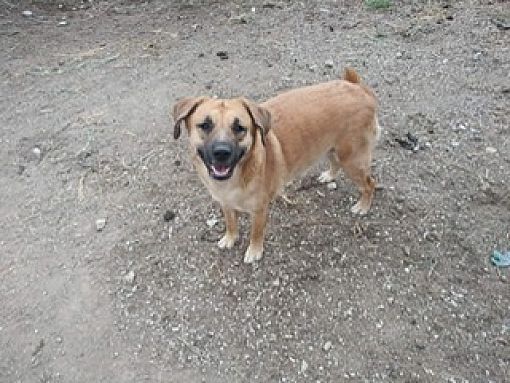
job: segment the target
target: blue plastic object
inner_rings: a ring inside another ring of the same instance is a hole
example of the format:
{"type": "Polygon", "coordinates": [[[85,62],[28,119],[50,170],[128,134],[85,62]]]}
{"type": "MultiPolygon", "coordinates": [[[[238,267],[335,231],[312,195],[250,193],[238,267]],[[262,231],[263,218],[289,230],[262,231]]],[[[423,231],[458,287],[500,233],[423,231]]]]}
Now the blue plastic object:
{"type": "Polygon", "coordinates": [[[503,253],[496,250],[494,250],[491,256],[491,260],[492,264],[498,267],[510,267],[510,251],[507,251],[503,253]]]}

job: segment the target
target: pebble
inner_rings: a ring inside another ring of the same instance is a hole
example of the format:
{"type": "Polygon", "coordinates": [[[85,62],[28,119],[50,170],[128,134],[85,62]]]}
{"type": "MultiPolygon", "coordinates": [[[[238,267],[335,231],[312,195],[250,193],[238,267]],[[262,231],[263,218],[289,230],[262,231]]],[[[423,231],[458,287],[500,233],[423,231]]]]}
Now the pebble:
{"type": "Polygon", "coordinates": [[[22,13],[23,16],[27,17],[31,17],[33,14],[33,12],[29,10],[24,10],[22,13]]]}
{"type": "Polygon", "coordinates": [[[301,367],[301,373],[304,373],[308,368],[308,363],[304,360],[302,360],[301,367]]]}
{"type": "Polygon", "coordinates": [[[103,230],[105,228],[106,224],[106,218],[100,218],[96,220],[95,224],[96,226],[96,230],[99,232],[103,230]]]}
{"type": "Polygon", "coordinates": [[[312,64],[308,66],[308,69],[312,72],[316,72],[318,68],[319,67],[315,64],[312,64]]]}
{"type": "Polygon", "coordinates": [[[167,222],[171,221],[172,220],[176,217],[176,213],[174,211],[170,210],[166,210],[163,216],[164,221],[167,222]]]}
{"type": "Polygon", "coordinates": [[[35,156],[37,160],[40,160],[42,156],[42,152],[40,148],[38,147],[34,147],[32,150],[32,152],[35,156]]]}
{"type": "Polygon", "coordinates": [[[334,63],[333,60],[326,60],[325,63],[325,67],[330,69],[334,67],[334,63]]]}
{"type": "Polygon", "coordinates": [[[330,341],[326,341],[324,345],[323,344],[323,349],[326,353],[327,352],[332,348],[332,342],[330,341]]]}
{"type": "Polygon", "coordinates": [[[215,54],[222,60],[227,60],[229,58],[228,53],[229,52],[223,51],[219,51],[215,54]]]}
{"type": "Polygon", "coordinates": [[[332,181],[327,184],[327,189],[330,190],[335,190],[337,189],[337,185],[336,182],[332,181]]]}
{"type": "Polygon", "coordinates": [[[215,226],[218,222],[219,221],[215,218],[211,218],[206,221],[207,226],[211,228],[215,226]]]}
{"type": "Polygon", "coordinates": [[[486,147],[486,153],[490,154],[494,154],[497,153],[497,149],[493,147],[486,147]]]}
{"type": "Polygon", "coordinates": [[[124,281],[130,284],[133,284],[135,280],[136,276],[134,271],[132,270],[131,270],[123,277],[124,281]]]}
{"type": "Polygon", "coordinates": [[[62,26],[66,26],[68,25],[68,21],[64,20],[62,21],[61,21],[56,25],[60,27],[62,26]]]}
{"type": "Polygon", "coordinates": [[[247,20],[246,15],[242,14],[241,15],[233,16],[229,19],[230,22],[236,24],[247,24],[247,20]]]}

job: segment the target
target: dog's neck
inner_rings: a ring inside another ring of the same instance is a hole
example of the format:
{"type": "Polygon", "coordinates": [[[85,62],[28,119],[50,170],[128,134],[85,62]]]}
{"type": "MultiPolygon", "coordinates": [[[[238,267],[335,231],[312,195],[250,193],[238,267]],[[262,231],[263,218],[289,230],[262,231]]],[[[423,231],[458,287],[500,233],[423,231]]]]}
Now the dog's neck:
{"type": "Polygon", "coordinates": [[[247,159],[242,166],[242,178],[241,180],[244,187],[249,186],[247,185],[256,179],[254,178],[263,178],[265,167],[266,153],[267,147],[262,143],[261,136],[257,133],[255,136],[255,141],[246,155],[247,159]]]}

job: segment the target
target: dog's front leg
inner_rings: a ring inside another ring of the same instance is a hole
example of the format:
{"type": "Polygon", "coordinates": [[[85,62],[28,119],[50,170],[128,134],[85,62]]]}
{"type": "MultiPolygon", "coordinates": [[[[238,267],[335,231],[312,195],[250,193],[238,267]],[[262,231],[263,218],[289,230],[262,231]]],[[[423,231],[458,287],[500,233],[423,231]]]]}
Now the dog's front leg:
{"type": "Polygon", "coordinates": [[[222,209],[225,221],[226,231],[223,237],[219,240],[218,245],[221,248],[232,248],[238,238],[238,225],[237,212],[233,209],[231,209],[225,206],[222,206],[222,209]]]}
{"type": "Polygon", "coordinates": [[[263,244],[266,224],[267,218],[268,207],[267,205],[252,213],[252,223],[250,237],[250,243],[248,248],[245,254],[244,261],[246,263],[252,263],[261,259],[263,254],[263,244]]]}

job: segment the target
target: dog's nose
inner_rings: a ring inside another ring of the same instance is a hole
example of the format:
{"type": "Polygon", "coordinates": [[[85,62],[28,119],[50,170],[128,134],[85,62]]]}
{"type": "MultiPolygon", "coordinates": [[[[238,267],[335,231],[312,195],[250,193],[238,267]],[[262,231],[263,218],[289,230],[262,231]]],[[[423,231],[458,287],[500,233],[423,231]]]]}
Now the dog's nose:
{"type": "Polygon", "coordinates": [[[214,159],[218,162],[225,162],[229,160],[230,159],[232,154],[232,150],[231,146],[227,143],[219,142],[221,143],[217,143],[213,146],[213,150],[212,152],[214,159]]]}

